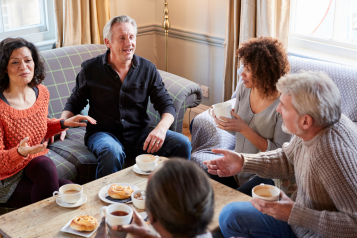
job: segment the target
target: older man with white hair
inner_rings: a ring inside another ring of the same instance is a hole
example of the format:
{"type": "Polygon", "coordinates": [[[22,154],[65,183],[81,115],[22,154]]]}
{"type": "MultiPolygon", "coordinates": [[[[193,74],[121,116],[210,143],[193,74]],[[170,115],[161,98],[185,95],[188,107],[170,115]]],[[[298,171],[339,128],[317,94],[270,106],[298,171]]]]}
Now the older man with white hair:
{"type": "Polygon", "coordinates": [[[118,171],[123,168],[124,161],[127,156],[134,157],[146,153],[168,157],[175,156],[190,159],[191,149],[190,141],[184,135],[169,130],[176,114],[175,108],[171,98],[167,91],[160,75],[154,64],[148,60],[135,54],[136,44],[137,26],[135,20],[124,14],[113,18],[106,23],[103,32],[104,42],[108,49],[106,53],[83,62],[81,70],[76,79],[76,84],[60,118],[68,118],[79,113],[87,104],[89,99],[89,115],[98,122],[94,126],[88,123],[85,136],[85,142],[91,152],[96,156],[98,163],[96,179],[118,171]],[[150,119],[146,111],[149,97],[155,109],[160,113],[161,119],[155,128],[149,126],[150,119]]]}
{"type": "Polygon", "coordinates": [[[265,178],[287,179],[295,177],[297,182],[297,190],[290,199],[281,190],[280,201],[274,202],[268,202],[255,197],[251,202],[241,202],[231,203],[222,209],[219,219],[220,228],[225,237],[313,237],[357,237],[357,127],[345,115],[341,114],[341,99],[337,87],[325,72],[302,72],[298,74],[292,74],[282,77],[277,84],[278,90],[282,93],[277,111],[281,113],[284,121],[283,127],[284,131],[295,135],[291,142],[284,144],[283,148],[272,151],[254,155],[240,154],[230,151],[217,149],[211,151],[225,155],[215,160],[205,162],[208,168],[208,172],[222,176],[231,176],[240,172],[251,172],[265,178]]]}

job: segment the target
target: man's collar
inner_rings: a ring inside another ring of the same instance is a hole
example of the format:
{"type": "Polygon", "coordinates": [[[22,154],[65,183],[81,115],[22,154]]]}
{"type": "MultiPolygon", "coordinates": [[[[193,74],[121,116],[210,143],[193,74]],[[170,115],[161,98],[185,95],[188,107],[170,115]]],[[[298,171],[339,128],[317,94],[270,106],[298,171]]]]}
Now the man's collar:
{"type": "MultiPolygon", "coordinates": [[[[132,60],[132,66],[134,69],[138,67],[139,65],[140,67],[140,63],[139,56],[138,56],[135,54],[134,53],[132,60]]],[[[102,55],[102,61],[104,65],[108,65],[109,64],[108,60],[109,52],[110,54],[110,49],[107,49],[106,53],[102,55]]]]}

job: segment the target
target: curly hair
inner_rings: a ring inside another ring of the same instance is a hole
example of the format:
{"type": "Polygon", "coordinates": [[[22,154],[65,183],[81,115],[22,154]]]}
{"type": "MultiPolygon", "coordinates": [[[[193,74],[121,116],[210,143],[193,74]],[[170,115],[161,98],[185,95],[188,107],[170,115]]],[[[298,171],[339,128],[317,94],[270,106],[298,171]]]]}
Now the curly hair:
{"type": "Polygon", "coordinates": [[[264,97],[268,97],[273,95],[277,91],[276,84],[279,78],[290,72],[290,65],[288,60],[287,53],[282,43],[278,40],[274,38],[270,37],[260,37],[258,38],[252,38],[246,41],[240,45],[237,51],[237,55],[239,59],[245,66],[249,65],[251,69],[253,76],[253,83],[257,83],[257,87],[259,91],[264,97]]]}
{"type": "Polygon", "coordinates": [[[31,52],[35,67],[34,70],[34,76],[32,80],[27,85],[32,88],[40,84],[44,79],[46,75],[44,65],[44,61],[40,53],[38,52],[36,47],[30,42],[22,38],[12,38],[10,37],[5,39],[0,42],[0,90],[3,91],[8,88],[10,80],[8,75],[6,72],[9,61],[13,51],[23,47],[27,47],[31,52]]]}

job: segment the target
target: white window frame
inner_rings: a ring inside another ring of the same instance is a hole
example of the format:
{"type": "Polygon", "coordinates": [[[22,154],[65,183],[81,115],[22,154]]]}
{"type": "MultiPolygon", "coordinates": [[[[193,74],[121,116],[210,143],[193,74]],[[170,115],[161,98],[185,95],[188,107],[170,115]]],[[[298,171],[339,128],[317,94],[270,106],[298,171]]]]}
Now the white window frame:
{"type": "MultiPolygon", "coordinates": [[[[295,34],[289,32],[288,43],[288,52],[297,55],[329,61],[345,64],[353,66],[357,66],[357,45],[329,40],[320,39],[303,35],[295,34]]],[[[291,9],[291,13],[290,15],[291,19],[294,17],[295,0],[291,0],[290,5],[291,9]]],[[[290,22],[290,29],[291,29],[293,22],[292,19],[290,22]]],[[[336,7],[335,10],[336,13],[336,7]]]]}
{"type": "MultiPolygon", "coordinates": [[[[31,42],[35,44],[40,50],[44,50],[51,49],[53,44],[56,42],[56,27],[54,5],[54,0],[41,0],[40,6],[43,10],[45,14],[41,17],[41,21],[44,24],[33,25],[19,28],[14,30],[8,31],[4,31],[2,30],[3,24],[0,24],[1,31],[0,36],[0,41],[8,37],[22,37],[31,42]]],[[[2,18],[0,18],[0,23],[2,23],[2,18]]],[[[1,6],[0,9],[1,12],[1,6]]]]}

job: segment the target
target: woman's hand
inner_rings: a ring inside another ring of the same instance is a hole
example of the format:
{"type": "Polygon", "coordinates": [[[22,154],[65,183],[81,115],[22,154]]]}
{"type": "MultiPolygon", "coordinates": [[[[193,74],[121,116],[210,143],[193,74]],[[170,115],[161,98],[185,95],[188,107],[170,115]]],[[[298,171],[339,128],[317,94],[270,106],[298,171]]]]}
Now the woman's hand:
{"type": "Polygon", "coordinates": [[[29,137],[25,137],[20,143],[20,145],[17,150],[20,155],[25,157],[30,154],[34,154],[42,152],[47,146],[47,142],[45,142],[42,144],[30,147],[27,143],[29,141],[29,137]]]}
{"type": "Polygon", "coordinates": [[[65,120],[64,121],[64,125],[68,127],[78,127],[80,126],[85,127],[87,124],[83,122],[82,121],[86,120],[92,124],[96,124],[98,122],[91,117],[89,116],[78,115],[74,116],[65,120]]]}
{"type": "Polygon", "coordinates": [[[125,231],[131,234],[136,237],[149,238],[157,238],[161,236],[159,236],[153,232],[140,215],[133,207],[133,216],[132,223],[129,225],[117,226],[113,226],[113,230],[121,231],[125,231]]]}
{"type": "Polygon", "coordinates": [[[222,120],[218,120],[219,119],[215,118],[215,122],[218,128],[228,131],[242,132],[244,130],[248,127],[249,127],[242,119],[238,114],[236,114],[234,109],[231,110],[231,114],[233,117],[233,119],[225,118],[226,117],[221,117],[219,118],[222,120]],[[223,120],[225,121],[220,121],[223,120]]]}

